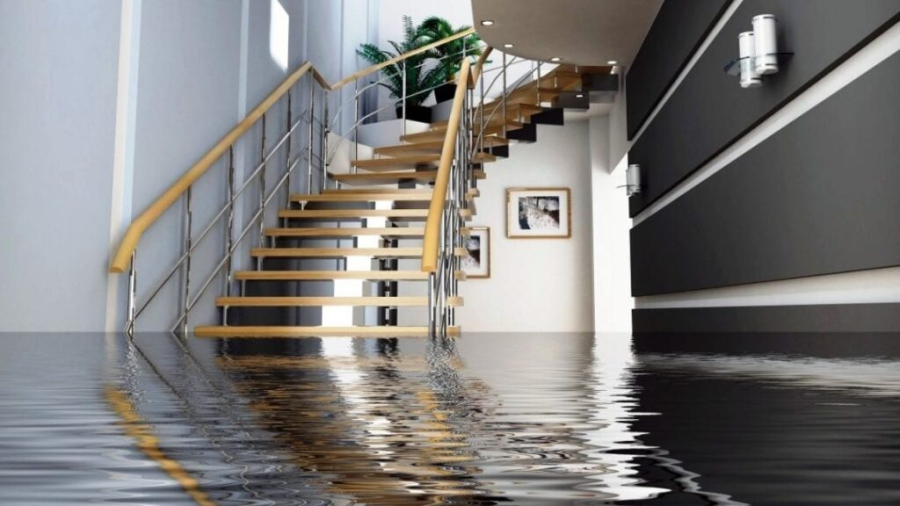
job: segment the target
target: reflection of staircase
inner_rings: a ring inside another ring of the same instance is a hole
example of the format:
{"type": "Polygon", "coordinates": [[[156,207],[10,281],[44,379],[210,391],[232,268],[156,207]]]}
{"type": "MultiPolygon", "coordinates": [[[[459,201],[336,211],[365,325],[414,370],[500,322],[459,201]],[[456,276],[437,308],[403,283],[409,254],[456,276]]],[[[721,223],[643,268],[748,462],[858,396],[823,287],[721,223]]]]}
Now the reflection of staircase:
{"type": "MultiPolygon", "coordinates": [[[[272,247],[253,249],[251,254],[260,264],[260,271],[238,271],[234,276],[243,283],[264,281],[282,283],[353,281],[382,285],[362,292],[384,293],[388,283],[425,283],[429,274],[419,271],[382,270],[387,263],[378,260],[417,259],[422,257],[423,222],[426,218],[448,125],[447,120],[431,124],[430,130],[401,136],[397,145],[374,148],[374,158],[351,161],[353,171],[343,174],[332,174],[331,178],[342,185],[341,189],[327,189],[321,194],[292,196],[292,208],[280,210],[279,216],[285,223],[283,227],[267,229],[272,247]],[[354,257],[366,260],[362,270],[275,270],[268,267],[269,259],[331,259],[339,261],[354,257]],[[304,240],[330,240],[340,242],[336,247],[305,246],[304,240]],[[379,244],[361,246],[359,238],[372,238],[379,244]],[[397,247],[399,241],[416,244],[397,247]]],[[[401,296],[390,294],[369,296],[242,296],[217,298],[216,305],[228,311],[227,326],[207,326],[195,328],[196,336],[216,337],[390,336],[429,335],[427,326],[404,327],[382,324],[329,326],[257,325],[251,313],[260,308],[354,307],[395,308],[428,307],[428,296],[401,296]]],[[[498,159],[490,152],[504,148],[500,156],[508,156],[508,146],[515,137],[534,140],[534,128],[541,115],[554,110],[540,105],[536,83],[530,83],[510,92],[507,98],[505,126],[503,121],[502,102],[485,102],[485,134],[483,151],[471,157],[475,180],[486,178],[485,165],[498,159]]],[[[582,77],[573,70],[561,68],[540,79],[540,103],[551,102],[562,92],[577,87],[582,77]]],[[[461,218],[466,222],[474,216],[474,205],[460,211],[461,218]]],[[[463,306],[461,297],[449,297],[449,307],[463,306]]],[[[363,317],[347,312],[347,323],[358,323],[363,317]]],[[[467,201],[472,202],[479,193],[473,189],[467,193],[467,201]]],[[[478,123],[483,109],[477,106],[472,112],[478,123]]],[[[472,132],[473,137],[479,137],[482,129],[477,125],[472,132]]],[[[451,326],[448,333],[457,334],[460,328],[451,326]]],[[[464,255],[464,250],[458,249],[456,255],[464,255]]]]}

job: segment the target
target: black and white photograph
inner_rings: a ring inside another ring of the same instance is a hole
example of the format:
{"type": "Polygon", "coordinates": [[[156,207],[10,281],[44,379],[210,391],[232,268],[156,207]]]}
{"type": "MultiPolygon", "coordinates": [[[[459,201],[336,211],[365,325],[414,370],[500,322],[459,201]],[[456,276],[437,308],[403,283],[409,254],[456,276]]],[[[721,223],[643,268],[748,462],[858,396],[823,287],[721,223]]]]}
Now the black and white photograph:
{"type": "Polygon", "coordinates": [[[490,278],[490,231],[489,227],[472,227],[469,236],[464,239],[465,255],[461,259],[461,268],[468,279],[486,278],[490,278]]]}
{"type": "Polygon", "coordinates": [[[570,212],[570,190],[566,188],[529,188],[525,189],[507,189],[507,238],[571,238],[570,212]]]}

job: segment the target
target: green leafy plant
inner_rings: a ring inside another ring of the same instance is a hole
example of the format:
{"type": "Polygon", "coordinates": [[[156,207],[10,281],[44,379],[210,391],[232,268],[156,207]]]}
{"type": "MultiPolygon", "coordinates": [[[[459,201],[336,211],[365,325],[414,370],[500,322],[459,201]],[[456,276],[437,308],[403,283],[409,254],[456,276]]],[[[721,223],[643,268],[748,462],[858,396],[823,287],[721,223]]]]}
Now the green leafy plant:
{"type": "MultiPolygon", "coordinates": [[[[441,59],[437,66],[444,74],[446,82],[452,80],[461,68],[463,61],[467,58],[474,64],[482,53],[481,40],[479,36],[474,33],[441,45],[435,48],[436,58],[441,59]]],[[[424,20],[418,27],[418,32],[425,44],[436,42],[470,29],[472,26],[453,27],[450,22],[443,18],[433,16],[424,20]]]]}
{"type": "MultiPolygon", "coordinates": [[[[446,79],[446,70],[443,65],[431,66],[425,64],[430,60],[440,57],[437,50],[429,50],[410,57],[401,62],[387,66],[381,70],[387,81],[379,84],[390,90],[392,97],[399,99],[403,97],[403,73],[405,67],[406,75],[406,103],[407,107],[422,105],[429,95],[427,91],[443,83],[446,79]]],[[[358,56],[374,65],[381,64],[398,56],[418,49],[432,42],[413,23],[412,19],[408,16],[403,16],[404,32],[404,40],[400,43],[389,41],[394,51],[384,50],[372,44],[363,44],[357,51],[358,56]]]]}

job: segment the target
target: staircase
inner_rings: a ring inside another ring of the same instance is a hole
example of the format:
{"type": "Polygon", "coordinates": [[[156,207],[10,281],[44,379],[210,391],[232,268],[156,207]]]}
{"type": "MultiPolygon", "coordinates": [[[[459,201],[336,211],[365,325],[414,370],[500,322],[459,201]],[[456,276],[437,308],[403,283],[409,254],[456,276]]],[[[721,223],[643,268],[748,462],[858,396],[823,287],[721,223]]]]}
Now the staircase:
{"type": "Polygon", "coordinates": [[[225,257],[212,276],[199,285],[191,280],[192,255],[209,230],[197,236],[192,225],[191,189],[195,180],[213,165],[192,167],[187,176],[161,198],[164,205],[152,222],[179,197],[186,202],[186,233],[182,258],[142,304],[137,303],[136,246],[148,211],[138,219],[137,240],[127,234],[110,270],[129,273],[127,330],[134,333],[136,320],[169,280],[181,279],[181,295],[174,332],[189,335],[189,316],[216,276],[225,276],[223,292],[213,300],[221,315],[221,324],[194,326],[195,337],[237,338],[364,337],[398,337],[460,334],[455,309],[464,305],[457,286],[466,277],[458,268],[468,223],[476,217],[477,182],[488,177],[491,163],[510,155],[510,144],[536,141],[536,124],[562,124],[562,109],[552,107],[559,96],[580,88],[585,70],[565,65],[538,76],[506,86],[507,57],[492,82],[502,76],[503,86],[496,98],[486,100],[484,62],[491,48],[472,66],[467,60],[460,74],[451,117],[418,132],[399,134],[395,144],[372,148],[356,142],[362,123],[359,100],[369,83],[353,95],[357,122],[341,137],[331,130],[329,93],[336,90],[308,63],[278,89],[246,121],[248,127],[223,140],[206,158],[214,159],[230,153],[229,198],[219,216],[227,217],[225,257]],[[233,214],[248,185],[234,182],[234,147],[236,140],[262,121],[259,166],[247,181],[259,176],[259,210],[251,225],[258,228],[258,243],[249,249],[250,269],[233,269],[236,254],[249,229],[236,230],[233,214]],[[286,99],[287,121],[277,142],[267,138],[266,115],[269,107],[286,99]],[[417,326],[397,326],[398,310],[421,307],[428,319],[417,326]],[[292,112],[298,96],[308,98],[298,120],[292,112]],[[295,91],[302,76],[309,75],[307,90],[295,91]],[[399,269],[410,260],[420,262],[421,268],[399,269]],[[282,193],[285,197],[281,208],[270,208],[282,193]],[[272,179],[272,165],[284,166],[272,179]],[[407,291],[423,295],[400,296],[407,291]],[[271,180],[279,183],[269,192],[271,180]],[[284,160],[275,162],[275,152],[284,160]]]}

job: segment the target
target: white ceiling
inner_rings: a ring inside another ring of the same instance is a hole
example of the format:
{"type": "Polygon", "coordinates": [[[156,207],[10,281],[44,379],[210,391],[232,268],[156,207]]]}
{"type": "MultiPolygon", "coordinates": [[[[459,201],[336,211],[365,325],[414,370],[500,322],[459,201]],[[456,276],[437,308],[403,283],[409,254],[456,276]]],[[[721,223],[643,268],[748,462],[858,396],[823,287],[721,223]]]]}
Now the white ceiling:
{"type": "Polygon", "coordinates": [[[489,44],[510,54],[535,60],[548,61],[553,57],[562,57],[564,63],[583,65],[607,65],[611,60],[625,66],[630,65],[664,0],[472,0],[475,27],[482,38],[489,44]],[[494,20],[494,26],[481,26],[481,20],[494,20]],[[513,49],[503,49],[506,43],[515,44],[513,49]]]}

